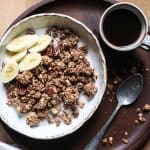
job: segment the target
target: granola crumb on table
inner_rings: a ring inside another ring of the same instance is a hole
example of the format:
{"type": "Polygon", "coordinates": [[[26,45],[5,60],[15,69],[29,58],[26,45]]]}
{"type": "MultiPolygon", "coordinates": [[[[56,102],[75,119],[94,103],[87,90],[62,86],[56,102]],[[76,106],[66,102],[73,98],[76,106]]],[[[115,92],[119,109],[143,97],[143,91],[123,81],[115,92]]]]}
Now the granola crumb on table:
{"type": "Polygon", "coordinates": [[[129,142],[129,140],[125,138],[123,138],[122,141],[124,144],[128,144],[129,142]]]}
{"type": "Polygon", "coordinates": [[[150,111],[150,105],[149,104],[145,104],[143,108],[143,109],[145,112],[148,111],[146,112],[150,111]]]}
{"type": "Polygon", "coordinates": [[[102,141],[102,142],[104,145],[108,143],[108,139],[106,138],[105,137],[102,141]]]}
{"type": "MultiPolygon", "coordinates": [[[[73,118],[77,118],[79,115],[80,109],[84,107],[84,103],[80,100],[79,95],[82,93],[90,97],[94,96],[97,92],[97,88],[94,83],[96,81],[97,77],[95,70],[91,67],[89,62],[85,57],[88,52],[88,46],[78,46],[79,38],[75,33],[68,29],[60,29],[56,27],[50,27],[46,32],[46,34],[51,35],[53,39],[47,48],[42,52],[41,51],[42,59],[40,65],[33,69],[29,71],[20,72],[14,80],[6,84],[7,91],[8,95],[8,99],[7,104],[12,105],[20,112],[26,114],[26,122],[30,127],[38,126],[41,120],[46,119],[50,123],[54,123],[58,126],[63,122],[68,125],[71,123],[73,118]]],[[[34,30],[29,30],[26,34],[35,34],[34,30]]]]}
{"type": "Polygon", "coordinates": [[[113,137],[109,137],[108,140],[109,144],[113,145],[111,144],[113,144],[113,139],[114,141],[113,137]]]}

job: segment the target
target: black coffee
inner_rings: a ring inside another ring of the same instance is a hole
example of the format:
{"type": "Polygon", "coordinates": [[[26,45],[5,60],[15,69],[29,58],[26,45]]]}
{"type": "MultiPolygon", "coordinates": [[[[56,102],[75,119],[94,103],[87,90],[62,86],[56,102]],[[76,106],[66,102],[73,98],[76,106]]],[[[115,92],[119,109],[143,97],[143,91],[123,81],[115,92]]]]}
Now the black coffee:
{"type": "Polygon", "coordinates": [[[135,14],[128,10],[124,9],[117,9],[119,10],[115,10],[108,14],[104,20],[103,27],[104,33],[108,41],[113,44],[117,46],[124,46],[132,43],[136,41],[138,38],[141,32],[141,24],[138,18],[135,14]]]}

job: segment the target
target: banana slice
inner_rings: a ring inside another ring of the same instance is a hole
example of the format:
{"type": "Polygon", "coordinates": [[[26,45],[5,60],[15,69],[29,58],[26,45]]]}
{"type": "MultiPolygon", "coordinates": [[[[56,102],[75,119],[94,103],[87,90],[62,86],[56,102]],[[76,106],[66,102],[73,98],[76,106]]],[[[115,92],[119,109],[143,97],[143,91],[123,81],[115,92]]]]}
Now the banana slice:
{"type": "Polygon", "coordinates": [[[24,36],[20,36],[14,39],[9,43],[8,44],[6,47],[8,51],[15,52],[19,52],[23,50],[25,50],[31,47],[37,42],[38,36],[36,35],[22,35],[24,36]]]}
{"type": "Polygon", "coordinates": [[[4,60],[4,62],[8,63],[6,62],[13,60],[17,62],[19,62],[24,56],[25,58],[26,53],[27,55],[27,50],[23,50],[25,51],[22,51],[18,53],[7,52],[7,54],[4,60]]]}
{"type": "Polygon", "coordinates": [[[19,65],[19,69],[21,72],[24,71],[31,70],[39,65],[42,59],[41,55],[38,53],[28,53],[30,54],[26,55],[20,63],[19,65]]]}
{"type": "Polygon", "coordinates": [[[19,67],[17,63],[14,61],[9,61],[9,63],[8,61],[2,70],[0,76],[1,80],[3,83],[7,83],[11,81],[17,76],[19,71],[19,67]]]}
{"type": "Polygon", "coordinates": [[[38,39],[36,44],[28,50],[30,51],[28,52],[40,52],[46,49],[50,43],[52,39],[50,36],[46,35],[41,35],[38,39]]]}

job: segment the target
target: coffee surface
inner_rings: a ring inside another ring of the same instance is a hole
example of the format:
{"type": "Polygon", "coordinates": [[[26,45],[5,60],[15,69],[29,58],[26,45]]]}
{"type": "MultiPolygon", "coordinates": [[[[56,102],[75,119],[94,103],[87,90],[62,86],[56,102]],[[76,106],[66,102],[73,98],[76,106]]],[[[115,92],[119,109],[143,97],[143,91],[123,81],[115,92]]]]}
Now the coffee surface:
{"type": "Polygon", "coordinates": [[[124,9],[117,9],[119,10],[115,10],[109,13],[104,20],[103,27],[104,33],[108,41],[112,44],[118,46],[125,46],[132,43],[136,41],[140,35],[141,31],[141,24],[139,18],[132,12],[128,10],[124,9]]]}

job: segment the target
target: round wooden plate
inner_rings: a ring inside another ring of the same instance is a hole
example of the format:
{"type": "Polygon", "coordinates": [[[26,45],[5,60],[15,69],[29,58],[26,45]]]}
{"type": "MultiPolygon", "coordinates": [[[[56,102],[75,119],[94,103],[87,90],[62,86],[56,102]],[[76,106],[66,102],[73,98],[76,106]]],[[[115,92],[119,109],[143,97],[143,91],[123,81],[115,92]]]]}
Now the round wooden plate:
{"type": "MultiPolygon", "coordinates": [[[[149,93],[150,87],[150,52],[142,50],[142,48],[138,48],[132,52],[121,53],[113,51],[104,44],[100,37],[98,28],[99,20],[101,16],[105,9],[112,4],[98,0],[82,0],[78,1],[60,0],[45,0],[38,3],[32,7],[27,10],[14,21],[13,24],[24,18],[33,14],[41,13],[46,12],[56,12],[66,14],[71,16],[81,21],[91,29],[99,39],[101,45],[106,58],[108,70],[108,83],[113,85],[113,89],[106,93],[101,104],[96,112],[90,120],[82,127],[74,133],[68,136],[56,140],[48,141],[43,141],[31,139],[17,133],[8,128],[5,124],[5,127],[13,138],[30,149],[53,149],[57,150],[61,149],[70,149],[78,150],[82,149],[103,125],[108,118],[110,116],[116,105],[115,92],[121,81],[130,75],[137,72],[143,74],[144,78],[144,85],[143,90],[136,103],[129,107],[125,107],[121,109],[117,116],[112,123],[106,133],[104,138],[113,137],[113,144],[108,144],[104,145],[100,142],[98,149],[117,149],[121,150],[136,149],[140,148],[143,143],[149,135],[150,131],[150,113],[144,113],[144,117],[146,118],[146,122],[141,124],[135,125],[134,121],[139,118],[136,110],[138,107],[142,109],[145,103],[149,104],[150,92],[149,93]],[[122,144],[122,138],[128,138],[129,142],[128,144],[122,144]],[[120,79],[116,84],[115,79],[116,75],[119,75],[120,79]],[[127,137],[123,132],[128,132],[127,137]]],[[[46,132],[51,132],[50,130],[46,132]]]]}

